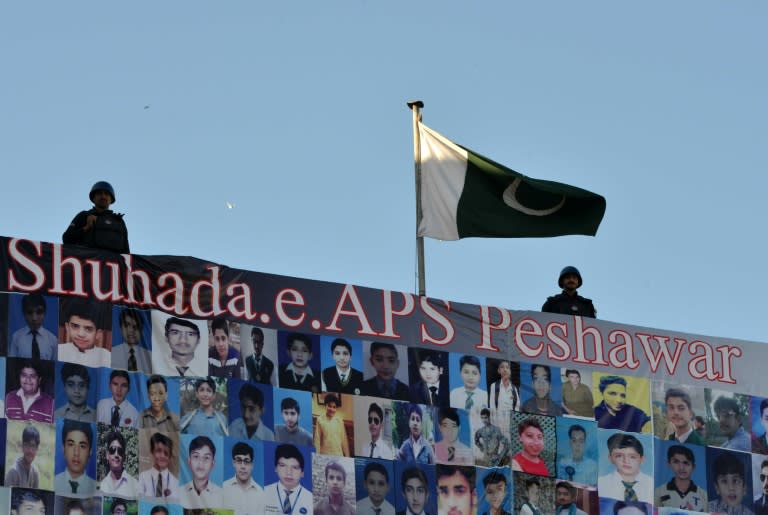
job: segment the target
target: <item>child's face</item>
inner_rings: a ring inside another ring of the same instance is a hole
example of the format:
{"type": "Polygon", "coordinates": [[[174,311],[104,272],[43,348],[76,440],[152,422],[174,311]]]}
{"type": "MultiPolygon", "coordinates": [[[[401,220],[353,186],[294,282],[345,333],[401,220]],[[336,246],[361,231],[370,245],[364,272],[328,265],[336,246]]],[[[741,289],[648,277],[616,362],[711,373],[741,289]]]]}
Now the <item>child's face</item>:
{"type": "Polygon", "coordinates": [[[542,399],[548,397],[550,390],[550,380],[546,370],[540,367],[534,367],[532,376],[534,391],[537,397],[542,399]]]}
{"type": "Polygon", "coordinates": [[[298,460],[294,458],[286,458],[281,457],[277,460],[276,470],[280,483],[287,489],[292,489],[298,486],[300,480],[304,475],[303,471],[298,460]]]}
{"type": "Polygon", "coordinates": [[[459,431],[459,425],[454,421],[449,418],[445,417],[440,423],[439,428],[442,438],[447,442],[452,443],[456,441],[458,437],[459,431]]]}
{"type": "Polygon", "coordinates": [[[245,399],[241,404],[241,413],[244,422],[247,427],[255,427],[259,425],[261,416],[263,411],[261,407],[250,399],[245,399]]]}
{"type": "Polygon", "coordinates": [[[36,456],[38,449],[38,445],[35,441],[31,440],[29,441],[23,442],[22,447],[24,459],[27,464],[31,464],[34,460],[36,456]]]}
{"type": "Polygon", "coordinates": [[[134,318],[130,316],[126,316],[120,323],[120,327],[123,338],[125,342],[131,345],[137,345],[139,342],[141,334],[140,326],[134,318]]]}
{"type": "Polygon", "coordinates": [[[348,349],[342,345],[337,345],[333,350],[333,358],[335,362],[337,367],[345,371],[350,365],[351,355],[348,349]]]}
{"type": "Polygon", "coordinates": [[[388,490],[388,484],[386,476],[377,471],[371,471],[365,479],[365,486],[369,496],[374,505],[380,505],[383,501],[388,490]]]}
{"type": "Polygon", "coordinates": [[[499,509],[503,503],[506,493],[506,483],[502,481],[502,482],[488,484],[485,488],[485,497],[490,506],[495,509],[499,509]]]}
{"type": "Polygon", "coordinates": [[[196,396],[199,403],[201,407],[206,407],[211,406],[214,396],[214,392],[210,385],[206,383],[202,383],[196,390],[196,396]]]}
{"type": "Polygon", "coordinates": [[[42,306],[31,306],[24,310],[24,317],[27,324],[30,329],[36,331],[40,329],[44,320],[45,314],[45,308],[42,306]]]}
{"type": "Polygon", "coordinates": [[[418,413],[414,412],[410,414],[409,421],[409,426],[411,434],[414,439],[418,439],[421,434],[421,428],[422,424],[421,417],[418,413]]]}
{"type": "Polygon", "coordinates": [[[88,391],[86,379],[76,375],[74,375],[67,378],[64,383],[64,388],[68,401],[74,406],[82,406],[86,403],[88,391]]]}
{"type": "Polygon", "coordinates": [[[428,496],[428,492],[425,484],[418,478],[411,478],[404,484],[404,493],[408,506],[412,513],[420,513],[425,506],[428,496]]]}
{"type": "Polygon", "coordinates": [[[684,480],[689,480],[691,476],[694,467],[690,460],[685,456],[681,454],[674,454],[669,461],[669,465],[677,479],[684,480]]]}
{"type": "Polygon", "coordinates": [[[715,487],[717,493],[724,503],[730,506],[735,507],[741,504],[742,499],[746,493],[746,485],[742,477],[737,474],[722,474],[724,475],[717,475],[715,487]]]}
{"type": "Polygon", "coordinates": [[[282,415],[284,420],[285,426],[291,430],[295,429],[298,423],[298,412],[293,408],[289,408],[291,409],[286,409],[282,410],[282,415]]]}
{"type": "Polygon", "coordinates": [[[341,472],[336,470],[331,469],[326,472],[326,481],[328,488],[330,494],[335,495],[339,495],[343,494],[344,487],[345,481],[344,476],[341,472]]]}
{"type": "Polygon", "coordinates": [[[616,468],[617,472],[624,478],[629,478],[633,480],[639,472],[644,459],[634,448],[628,447],[626,448],[618,448],[611,450],[609,458],[611,462],[616,468]]]}
{"type": "Polygon", "coordinates": [[[215,463],[214,455],[211,449],[206,444],[204,446],[193,451],[191,453],[188,459],[188,463],[195,479],[202,480],[207,480],[212,469],[215,463]]]}
{"type": "Polygon", "coordinates": [[[539,457],[544,447],[544,436],[542,431],[535,427],[526,427],[523,432],[519,434],[519,440],[523,448],[523,453],[529,457],[539,457]]]}
{"type": "Polygon", "coordinates": [[[17,515],[45,515],[46,511],[44,503],[41,501],[28,501],[24,500],[26,501],[21,502],[17,510],[17,515]]]}
{"type": "Polygon", "coordinates": [[[148,391],[148,395],[151,405],[152,410],[156,412],[160,412],[164,409],[164,405],[167,399],[167,392],[165,386],[161,383],[154,383],[149,386],[148,391]]]}
{"type": "Polygon", "coordinates": [[[97,330],[94,322],[77,316],[71,316],[67,323],[67,327],[70,338],[76,347],[82,351],[83,351],[93,348],[95,345],[97,330]]]}
{"type": "Polygon", "coordinates": [[[465,364],[461,369],[461,377],[465,388],[471,390],[475,389],[478,385],[480,380],[480,370],[476,366],[469,364],[465,364]]]}
{"type": "Polygon", "coordinates": [[[561,486],[556,489],[556,505],[561,506],[565,506],[570,505],[573,501],[570,490],[565,487],[561,486]]]}
{"type": "Polygon", "coordinates": [[[165,470],[168,468],[171,455],[170,450],[165,444],[159,442],[156,443],[152,452],[155,467],[159,470],[165,470]]]}
{"type": "Polygon", "coordinates": [[[335,402],[330,402],[325,404],[326,410],[326,415],[328,418],[332,418],[335,414],[337,410],[337,406],[335,402]]]}
{"type": "Polygon", "coordinates": [[[534,504],[538,502],[539,494],[539,486],[535,484],[533,484],[528,487],[527,492],[528,499],[534,504]]]}
{"type": "Polygon", "coordinates": [[[626,402],[626,386],[615,383],[607,385],[603,393],[603,399],[609,411],[613,413],[617,413],[622,410],[626,402]]]}
{"type": "Polygon", "coordinates": [[[40,385],[40,378],[34,368],[23,368],[20,374],[20,385],[22,390],[25,395],[34,395],[38,392],[40,385]]]}
{"type": "Polygon", "coordinates": [[[430,384],[434,384],[438,383],[443,370],[442,368],[435,365],[429,361],[423,361],[420,365],[419,371],[421,378],[425,383],[430,384]]]}
{"type": "Polygon", "coordinates": [[[294,366],[302,369],[307,366],[312,356],[312,354],[304,342],[298,341],[294,341],[289,348],[289,354],[294,366]]]}
{"type": "Polygon", "coordinates": [[[677,428],[682,429],[687,429],[690,425],[693,414],[691,410],[683,399],[679,397],[669,397],[666,402],[666,411],[669,422],[677,428]]]}
{"type": "Polygon", "coordinates": [[[375,353],[371,355],[370,360],[372,366],[376,372],[378,378],[384,381],[388,381],[394,378],[399,366],[399,361],[397,353],[391,349],[387,348],[378,348],[375,353]]]}
{"type": "Polygon", "coordinates": [[[221,356],[227,354],[229,346],[229,339],[227,335],[224,330],[220,329],[216,329],[213,336],[214,338],[214,345],[217,353],[221,356]]]}

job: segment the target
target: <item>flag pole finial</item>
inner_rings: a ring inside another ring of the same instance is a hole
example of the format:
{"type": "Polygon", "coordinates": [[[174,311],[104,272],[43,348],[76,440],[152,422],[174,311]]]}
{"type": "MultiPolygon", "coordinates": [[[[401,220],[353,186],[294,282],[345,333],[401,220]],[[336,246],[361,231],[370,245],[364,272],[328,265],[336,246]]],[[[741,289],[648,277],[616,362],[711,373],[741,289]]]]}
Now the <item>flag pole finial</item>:
{"type": "Polygon", "coordinates": [[[418,124],[421,120],[421,108],[425,107],[422,100],[409,100],[406,105],[411,109],[413,116],[414,150],[415,174],[416,206],[416,236],[417,260],[418,296],[426,297],[424,253],[424,238],[418,235],[418,229],[421,222],[422,211],[421,200],[421,156],[418,124]]]}

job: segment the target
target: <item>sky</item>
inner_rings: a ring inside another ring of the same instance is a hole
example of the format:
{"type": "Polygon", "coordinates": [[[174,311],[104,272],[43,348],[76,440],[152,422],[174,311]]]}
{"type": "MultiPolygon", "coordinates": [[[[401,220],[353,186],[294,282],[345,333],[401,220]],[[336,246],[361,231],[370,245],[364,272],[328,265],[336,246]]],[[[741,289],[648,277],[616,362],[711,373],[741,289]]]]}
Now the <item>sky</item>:
{"type": "Polygon", "coordinates": [[[422,99],[424,123],[454,141],[531,177],[563,182],[596,192],[607,198],[607,211],[596,237],[572,236],[543,239],[467,239],[456,242],[425,241],[427,296],[514,309],[538,310],[548,296],[556,294],[559,271],[568,264],[579,268],[585,281],[579,293],[594,300],[600,319],[682,332],[766,342],[766,216],[768,113],[768,4],[758,0],[734,2],[695,0],[631,2],[414,1],[165,1],[4,2],[0,9],[0,168],[3,177],[0,235],[57,242],[76,212],[89,208],[88,193],[95,180],[109,180],[116,189],[115,211],[124,212],[135,254],[193,256],[237,268],[414,293],[416,289],[415,205],[412,118],[405,102],[422,99]]]}

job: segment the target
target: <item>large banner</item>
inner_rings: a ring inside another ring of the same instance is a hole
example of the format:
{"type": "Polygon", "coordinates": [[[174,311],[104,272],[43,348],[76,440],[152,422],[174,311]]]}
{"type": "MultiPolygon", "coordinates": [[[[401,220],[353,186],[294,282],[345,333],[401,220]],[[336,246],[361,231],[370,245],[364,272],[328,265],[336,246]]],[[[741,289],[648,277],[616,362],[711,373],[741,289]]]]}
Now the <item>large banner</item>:
{"type": "Polygon", "coordinates": [[[0,512],[61,514],[132,513],[155,515],[179,513],[337,515],[506,514],[618,514],[708,512],[733,514],[768,513],[768,400],[757,369],[768,356],[763,343],[728,340],[581,318],[458,303],[408,294],[234,269],[190,257],[124,255],[20,239],[0,237],[0,395],[3,400],[0,512]]]}

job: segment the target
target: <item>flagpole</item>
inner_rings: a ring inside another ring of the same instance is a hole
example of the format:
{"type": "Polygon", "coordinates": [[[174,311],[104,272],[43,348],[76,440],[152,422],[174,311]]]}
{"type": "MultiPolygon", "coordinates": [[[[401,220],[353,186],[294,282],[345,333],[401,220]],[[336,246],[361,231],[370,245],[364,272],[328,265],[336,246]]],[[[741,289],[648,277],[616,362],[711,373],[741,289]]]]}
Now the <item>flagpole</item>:
{"type": "Polygon", "coordinates": [[[413,118],[413,128],[414,150],[416,203],[416,242],[417,252],[418,296],[426,296],[425,277],[424,250],[424,238],[418,235],[418,228],[421,222],[422,213],[421,198],[421,160],[420,141],[418,128],[418,124],[421,120],[421,114],[420,109],[424,107],[424,103],[421,100],[407,101],[408,107],[412,110],[413,118]]]}

